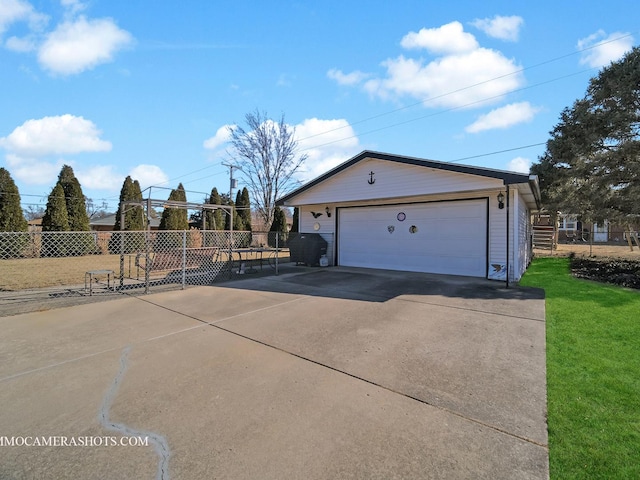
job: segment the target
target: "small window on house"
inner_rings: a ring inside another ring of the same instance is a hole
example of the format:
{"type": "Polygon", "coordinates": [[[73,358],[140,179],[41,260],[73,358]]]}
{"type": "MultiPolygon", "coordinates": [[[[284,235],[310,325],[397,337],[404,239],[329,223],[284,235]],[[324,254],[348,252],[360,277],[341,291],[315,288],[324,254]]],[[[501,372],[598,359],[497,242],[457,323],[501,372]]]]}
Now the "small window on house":
{"type": "Polygon", "coordinates": [[[560,219],[559,224],[559,229],[562,230],[575,230],[577,227],[577,220],[576,218],[568,217],[564,217],[560,219]]]}

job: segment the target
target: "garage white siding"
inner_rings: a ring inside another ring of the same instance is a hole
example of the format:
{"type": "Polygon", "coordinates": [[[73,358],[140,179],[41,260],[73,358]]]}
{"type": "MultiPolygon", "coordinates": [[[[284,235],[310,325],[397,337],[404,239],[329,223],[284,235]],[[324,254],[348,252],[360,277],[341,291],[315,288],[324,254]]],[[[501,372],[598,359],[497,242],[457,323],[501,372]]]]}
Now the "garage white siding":
{"type": "Polygon", "coordinates": [[[338,210],[338,265],[350,266],[485,277],[487,266],[487,199],[378,206],[343,208],[338,210]],[[398,218],[398,214],[405,214],[403,222],[398,218]]]}
{"type": "Polygon", "coordinates": [[[299,227],[301,232],[318,232],[329,242],[333,265],[352,266],[486,277],[503,281],[507,279],[507,264],[510,271],[509,280],[518,280],[532,257],[528,247],[530,212],[540,207],[537,178],[525,174],[388,154],[379,152],[364,151],[278,200],[279,205],[299,208],[299,227]],[[509,191],[510,208],[500,208],[496,197],[509,191]],[[407,217],[403,222],[396,217],[401,211],[407,217]],[[505,221],[509,210],[509,229],[505,221]]]}
{"type": "Polygon", "coordinates": [[[453,192],[476,191],[486,189],[496,189],[502,186],[501,180],[445,171],[413,165],[406,165],[380,160],[366,159],[337,174],[321,184],[310,190],[302,193],[296,197],[296,203],[303,205],[317,205],[341,203],[360,201],[378,201],[384,199],[397,199],[400,193],[405,197],[446,194],[453,192]],[[371,185],[368,181],[375,181],[371,185]]]}

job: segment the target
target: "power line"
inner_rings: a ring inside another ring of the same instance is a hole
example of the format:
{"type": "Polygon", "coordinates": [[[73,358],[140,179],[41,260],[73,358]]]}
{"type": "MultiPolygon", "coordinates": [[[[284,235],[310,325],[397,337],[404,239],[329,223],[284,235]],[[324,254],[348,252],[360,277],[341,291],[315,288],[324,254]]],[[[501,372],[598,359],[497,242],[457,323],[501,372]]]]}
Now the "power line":
{"type": "Polygon", "coordinates": [[[460,158],[453,160],[449,160],[448,163],[455,163],[460,161],[478,158],[509,152],[530,148],[545,145],[547,142],[542,142],[540,143],[536,143],[508,149],[481,154],[460,158]]]}
{"type": "MultiPolygon", "coordinates": [[[[502,96],[530,89],[595,70],[593,67],[539,83],[516,89],[497,95],[485,98],[462,105],[442,110],[418,117],[388,125],[365,132],[311,147],[300,150],[304,151],[337,143],[354,138],[360,137],[388,129],[447,113],[474,105],[487,102],[493,99],[502,97],[502,96]]],[[[501,153],[543,145],[544,143],[533,144],[525,146],[462,158],[450,161],[450,163],[476,158],[488,156],[501,153]]],[[[223,165],[222,161],[221,163],[207,166],[171,179],[164,183],[182,178],[216,166],[223,165]]],[[[28,196],[42,198],[48,198],[48,195],[20,194],[22,196],[28,196]]],[[[335,131],[346,127],[339,127],[328,131],[308,138],[310,138],[335,131]]],[[[171,189],[170,187],[162,187],[158,185],[153,185],[144,190],[152,188],[171,189]]],[[[219,172],[196,180],[200,180],[222,174],[224,172],[219,172]]],[[[115,199],[116,197],[97,199],[97,200],[106,202],[111,199],[115,199]]],[[[185,193],[195,193],[206,194],[205,192],[185,191],[185,193]]],[[[376,117],[369,118],[376,118],[385,115],[381,114],[376,117]]],[[[570,55],[566,55],[558,58],[563,58],[570,55]]],[[[357,122],[362,123],[368,119],[357,122]]],[[[552,60],[542,63],[550,63],[552,60]]],[[[71,197],[65,197],[65,199],[71,199],[71,197]]],[[[450,94],[459,92],[457,91],[450,94]]]]}
{"type": "Polygon", "coordinates": [[[609,40],[597,43],[591,46],[538,63],[521,69],[470,85],[445,93],[432,97],[427,98],[399,108],[385,112],[335,128],[297,140],[303,141],[366,122],[386,116],[420,105],[443,98],[498,80],[549,64],[584,52],[631,36],[639,32],[634,32],[609,40]]]}
{"type": "MultiPolygon", "coordinates": [[[[154,187],[159,187],[160,185],[169,183],[179,179],[211,168],[219,166],[224,164],[220,163],[216,163],[218,164],[209,165],[191,172],[172,178],[160,183],[161,184],[152,185],[147,188],[154,187]]],[[[213,176],[219,175],[221,173],[216,173],[206,177],[202,177],[197,180],[199,180],[203,178],[207,178],[213,176]]],[[[186,183],[188,182],[183,182],[186,183]]]]}
{"type": "MultiPolygon", "coordinates": [[[[404,110],[449,96],[495,81],[549,64],[602,46],[631,36],[639,32],[633,32],[580,49],[521,69],[470,85],[439,95],[418,101],[408,105],[359,120],[312,135],[299,139],[297,142],[301,142],[360,124],[399,112],[404,110]]],[[[486,98],[460,106],[450,108],[404,121],[395,123],[355,135],[309,147],[299,149],[303,152],[356,138],[428,118],[489,101],[503,96],[557,81],[594,70],[596,68],[591,68],[583,70],[532,85],[508,91],[498,95],[486,98]]],[[[190,173],[196,173],[201,170],[197,170],[190,173]]]]}
{"type": "Polygon", "coordinates": [[[505,95],[526,90],[574,76],[582,74],[593,70],[592,68],[569,74],[546,81],[512,90],[501,94],[485,98],[459,106],[453,107],[410,119],[385,126],[340,139],[331,141],[301,150],[304,151],[337,143],[347,140],[360,137],[381,131],[436,116],[462,109],[478,104],[484,103],[496,98],[499,98],[505,95]]]}
{"type": "MultiPolygon", "coordinates": [[[[391,110],[312,135],[298,140],[300,142],[314,138],[357,125],[420,105],[440,99],[495,81],[552,63],[626,38],[638,33],[633,32],[586,47],[563,55],[486,80],[435,96],[424,99],[402,107],[391,110]]],[[[591,68],[525,87],[516,89],[459,106],[454,107],[400,122],[395,123],[347,137],[306,148],[301,149],[302,152],[310,149],[326,146],[378,132],[464,108],[517,92],[540,86],[594,70],[591,68]]],[[[535,146],[544,145],[540,143],[521,147],[457,159],[452,162],[482,157],[535,146]]],[[[220,165],[221,164],[212,164],[168,180],[162,183],[171,182],[220,165]]],[[[97,200],[106,202],[118,198],[114,196],[97,200]]],[[[25,194],[21,195],[43,198],[48,198],[48,195],[34,195],[25,194]]],[[[200,180],[223,174],[219,172],[196,180],[200,180]]],[[[161,187],[157,184],[147,188],[168,188],[161,187]]],[[[191,192],[195,194],[204,192],[191,192]]]]}

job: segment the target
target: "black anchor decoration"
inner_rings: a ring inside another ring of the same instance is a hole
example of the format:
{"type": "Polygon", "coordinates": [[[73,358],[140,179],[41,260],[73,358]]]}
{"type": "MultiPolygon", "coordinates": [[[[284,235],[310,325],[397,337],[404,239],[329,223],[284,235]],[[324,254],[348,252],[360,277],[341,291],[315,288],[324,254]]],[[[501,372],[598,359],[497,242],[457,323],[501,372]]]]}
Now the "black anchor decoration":
{"type": "Polygon", "coordinates": [[[368,184],[371,185],[375,184],[374,173],[372,170],[369,175],[370,175],[370,179],[368,180],[368,184]]]}

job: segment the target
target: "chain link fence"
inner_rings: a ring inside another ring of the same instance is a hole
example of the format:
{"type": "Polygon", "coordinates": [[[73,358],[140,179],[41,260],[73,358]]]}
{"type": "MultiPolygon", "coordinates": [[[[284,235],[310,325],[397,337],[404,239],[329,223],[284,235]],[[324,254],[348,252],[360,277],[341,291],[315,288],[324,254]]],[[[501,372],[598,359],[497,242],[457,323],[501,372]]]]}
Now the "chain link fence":
{"type": "Polygon", "coordinates": [[[208,285],[252,273],[278,274],[281,269],[298,264],[313,265],[333,265],[333,260],[330,254],[334,239],[324,241],[319,235],[275,232],[219,231],[204,231],[194,229],[187,231],[45,232],[0,232],[0,306],[9,299],[45,297],[111,295],[126,291],[137,293],[147,293],[156,287],[184,288],[188,285],[208,285]],[[312,235],[323,244],[309,246],[312,235]],[[311,253],[308,249],[320,249],[311,253]]]}
{"type": "Polygon", "coordinates": [[[109,286],[113,292],[125,288],[149,288],[159,284],[203,285],[254,269],[271,268],[274,274],[277,265],[290,261],[286,242],[288,235],[275,232],[213,231],[190,230],[184,231],[69,232],[0,232],[0,291],[19,291],[48,288],[85,290],[87,281],[101,281],[102,275],[94,272],[109,272],[109,286]]]}

